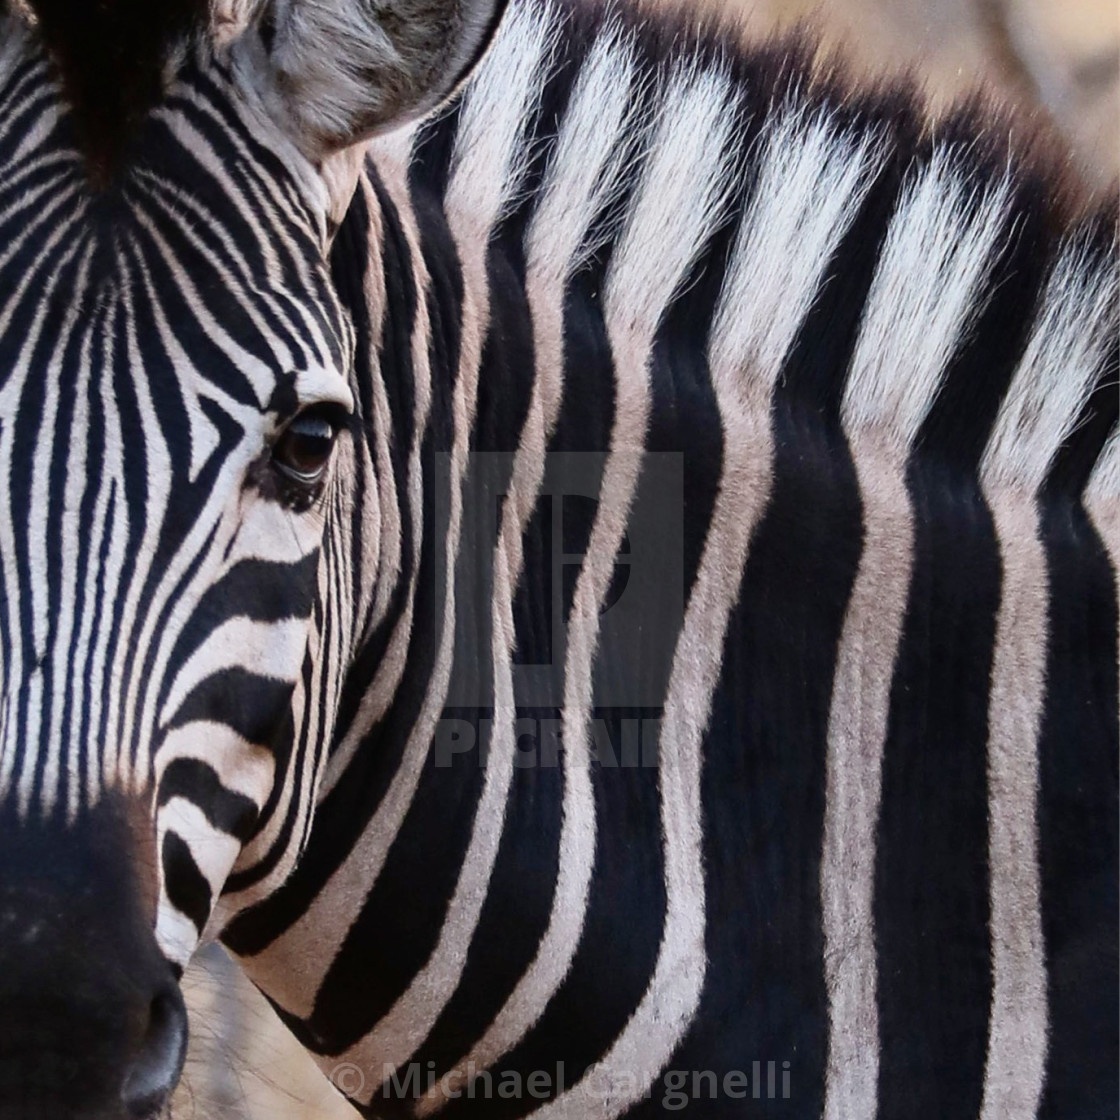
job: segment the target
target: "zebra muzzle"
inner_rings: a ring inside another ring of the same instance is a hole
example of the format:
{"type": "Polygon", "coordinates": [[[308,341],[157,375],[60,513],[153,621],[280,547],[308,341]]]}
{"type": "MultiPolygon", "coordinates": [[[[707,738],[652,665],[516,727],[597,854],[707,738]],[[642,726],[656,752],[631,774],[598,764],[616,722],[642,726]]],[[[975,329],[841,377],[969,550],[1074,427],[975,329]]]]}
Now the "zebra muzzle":
{"type": "Polygon", "coordinates": [[[186,1054],[188,1032],[187,1015],[182,995],[177,984],[172,983],[152,1000],[149,1022],[139,1050],[128,1069],[121,1090],[121,1099],[129,1117],[145,1120],[159,1115],[169,1101],[181,1075],[186,1054]]]}
{"type": "Polygon", "coordinates": [[[141,843],[127,807],[107,799],[66,827],[0,809],[0,1120],[152,1120],[163,1113],[181,1076],[187,1045],[187,1017],[176,971],[159,950],[154,933],[155,892],[151,881],[155,846],[141,843]]]}

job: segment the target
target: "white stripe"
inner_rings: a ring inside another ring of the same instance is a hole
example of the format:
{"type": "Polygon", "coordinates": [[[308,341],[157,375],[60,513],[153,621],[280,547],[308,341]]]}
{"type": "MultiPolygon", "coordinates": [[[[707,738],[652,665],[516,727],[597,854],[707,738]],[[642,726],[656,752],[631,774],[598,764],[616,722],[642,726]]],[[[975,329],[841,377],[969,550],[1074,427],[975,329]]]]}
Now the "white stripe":
{"type": "Polygon", "coordinates": [[[491,232],[517,198],[533,152],[523,137],[540,100],[545,74],[561,26],[558,12],[546,1],[538,9],[517,5],[508,10],[494,43],[467,88],[453,154],[445,207],[458,241],[485,245],[491,232]]]}
{"type": "Polygon", "coordinates": [[[167,833],[173,833],[189,847],[195,864],[210,888],[212,899],[216,899],[240,849],[240,842],[228,833],[212,826],[199,806],[183,797],[175,796],[159,809],[157,817],[159,842],[156,850],[162,853],[164,839],[167,833]]]}
{"type": "MultiPolygon", "coordinates": [[[[492,754],[511,761],[515,747],[516,710],[512,674],[514,640],[513,596],[522,571],[522,536],[543,478],[548,440],[560,408],[563,378],[563,302],[565,286],[578,261],[590,227],[617,189],[627,149],[619,142],[630,110],[634,65],[632,46],[610,29],[593,45],[574,89],[527,238],[528,249],[526,291],[534,329],[535,377],[528,415],[516,456],[495,557],[493,612],[495,696],[492,754]]],[[[589,772],[565,756],[564,799],[556,890],[548,926],[533,960],[483,1036],[453,1067],[461,1084],[469,1069],[486,1070],[534,1024],[568,971],[582,930],[594,853],[595,819],[589,772]]],[[[444,1103],[438,1087],[417,1106],[417,1115],[428,1115],[444,1103]]],[[[438,1084],[456,1084],[455,1074],[438,1084]]]]}
{"type": "Polygon", "coordinates": [[[879,1043],[873,894],[882,764],[891,687],[912,572],[914,516],[904,478],[913,441],[940,388],[949,359],[976,310],[1008,204],[1005,184],[970,206],[969,186],[941,151],[905,190],[890,226],[868,300],[841,411],[863,502],[864,541],[859,569],[846,612],[838,653],[827,733],[825,818],[820,881],[825,940],[825,970],[829,1001],[829,1045],[824,1116],[829,1120],[875,1117],[878,1093],[879,1043]]]}
{"type": "Polygon", "coordinates": [[[167,896],[165,887],[161,887],[155,936],[160,950],[168,961],[183,969],[187,967],[199,946],[199,934],[193,921],[175,907],[167,896]]]}
{"type": "Polygon", "coordinates": [[[1106,443],[1093,470],[1086,488],[1085,501],[1094,506],[1103,503],[1117,501],[1120,497],[1120,426],[1116,426],[1113,430],[1106,443]]]}
{"type": "Polygon", "coordinates": [[[23,161],[28,160],[20,170],[22,174],[26,174],[30,167],[37,165],[44,166],[57,162],[75,170],[81,167],[76,153],[70,151],[46,153],[37,159],[29,160],[31,156],[41,145],[45,144],[57,127],[63,112],[61,104],[49,95],[44,100],[34,126],[23,137],[11,160],[12,166],[18,166],[23,161]]]}
{"type": "Polygon", "coordinates": [[[1120,579],[1120,426],[1113,431],[1092,473],[1085,493],[1085,504],[1110,555],[1114,571],[1120,579]]]}
{"type": "MultiPolygon", "coordinates": [[[[76,568],[70,573],[72,606],[75,615],[81,610],[81,624],[77,632],[73,659],[68,667],[73,708],[76,712],[87,712],[86,691],[90,683],[85,675],[90,633],[95,607],[96,570],[101,526],[96,524],[96,511],[93,533],[87,532],[86,546],[89,562],[79,578],[76,568]]],[[[88,478],[84,458],[88,453],[89,383],[80,392],[75,406],[74,427],[84,433],[81,439],[75,441],[75,448],[80,445],[83,463],[80,469],[75,463],[68,464],[67,496],[66,500],[67,520],[63,539],[75,539],[79,531],[79,510],[87,495],[88,478]]],[[[69,786],[68,823],[73,824],[85,799],[86,792],[76,772],[69,786]]],[[[83,367],[88,369],[92,354],[95,329],[91,323],[84,338],[80,360],[83,367]]],[[[76,757],[90,758],[89,744],[72,738],[69,745],[76,757]]],[[[100,505],[101,492],[94,503],[95,512],[100,505]]],[[[96,768],[87,763],[87,774],[96,768]]],[[[67,639],[67,647],[73,635],[72,628],[67,639]]]]}
{"type": "Polygon", "coordinates": [[[910,447],[934,399],[952,351],[978,310],[978,291],[992,264],[995,246],[1010,207],[1007,181],[990,188],[980,200],[971,200],[973,188],[963,173],[955,169],[951,153],[939,149],[917,180],[906,188],[897,213],[892,220],[869,296],[844,398],[844,421],[849,430],[878,427],[894,432],[903,447],[910,447]]]}
{"type": "Polygon", "coordinates": [[[713,360],[719,367],[739,367],[747,377],[766,379],[764,398],[769,394],[795,332],[811,307],[824,271],[846,229],[850,226],[881,162],[880,145],[874,136],[858,139],[837,133],[825,112],[811,118],[795,106],[789,106],[769,124],[757,186],[735,248],[725,294],[719,304],[713,331],[713,360]]]}
{"type": "MultiPolygon", "coordinates": [[[[649,364],[654,336],[669,303],[725,214],[731,169],[729,154],[737,116],[731,83],[721,72],[678,71],[665,97],[642,178],[606,281],[605,317],[616,373],[615,422],[587,557],[577,582],[570,619],[563,733],[572,769],[589,766],[592,665],[598,638],[600,608],[610,580],[641,467],[649,401],[649,364]]],[[[711,622],[708,594],[719,595],[698,582],[674,659],[661,738],[660,784],[667,911],[657,963],[644,997],[614,1044],[577,1085],[533,1114],[551,1120],[609,1120],[641,1098],[670,1057],[696,1012],[705,973],[704,935],[705,907],[700,828],[700,743],[708,707],[695,699],[709,693],[710,646],[697,648],[698,627],[711,622]]]]}
{"type": "Polygon", "coordinates": [[[197,867],[209,885],[212,902],[218,898],[221,887],[237,859],[241,843],[229,834],[213,828],[197,805],[181,797],[174,797],[157,813],[157,859],[159,863],[160,893],[155,932],[157,943],[169,960],[185,968],[199,945],[200,934],[192,919],[187,917],[170,902],[164,880],[162,854],[166,834],[173,833],[186,844],[197,867]]]}
{"type": "Polygon", "coordinates": [[[1055,454],[1072,430],[1091,391],[1101,363],[1103,348],[1116,339],[1117,273],[1114,259],[1097,266],[1085,250],[1072,245],[1063,252],[1046,286],[1039,314],[1018,370],[999,413],[993,435],[985,452],[982,470],[988,485],[1017,485],[1034,494],[1041,486],[1055,454]]]}
{"type": "Polygon", "coordinates": [[[176,674],[161,712],[160,725],[166,725],[172,721],[181,706],[201,683],[222,671],[251,665],[254,675],[294,683],[293,670],[298,671],[302,664],[302,651],[306,647],[309,627],[305,618],[294,618],[272,622],[260,621],[243,616],[234,616],[215,627],[192,653],[176,674]]]}
{"type": "Polygon", "coordinates": [[[905,456],[887,441],[861,434],[849,444],[862,497],[864,542],[858,573],[847,608],[836,663],[827,734],[825,811],[820,885],[825,942],[825,972],[829,1003],[829,1043],[824,1117],[829,1120],[876,1116],[879,1049],[875,937],[873,903],[876,838],[881,786],[881,767],[891,687],[913,563],[913,513],[905,481],[905,456]]]}
{"type": "MultiPolygon", "coordinates": [[[[104,562],[100,562],[90,587],[97,587],[100,580],[105,601],[114,602],[121,574],[125,569],[124,552],[130,531],[130,513],[124,500],[122,427],[118,403],[110,378],[101,380],[98,401],[105,429],[101,487],[95,512],[93,538],[99,547],[89,555],[105,556],[104,562]]],[[[93,631],[93,612],[88,612],[84,629],[86,641],[93,644],[88,663],[90,736],[82,746],[89,760],[86,796],[90,804],[95,803],[106,786],[105,755],[104,745],[100,739],[105,690],[99,685],[105,678],[112,628],[104,625],[93,631]]],[[[118,297],[107,301],[103,333],[102,368],[111,369],[116,361],[116,336],[123,311],[118,297]]]]}
{"type": "Polygon", "coordinates": [[[262,808],[271,794],[276,768],[276,760],[271,750],[266,747],[248,742],[235,734],[227,724],[204,721],[193,721],[170,730],[162,739],[157,757],[156,788],[171,763],[179,759],[189,759],[201,762],[215,771],[223,787],[249,799],[262,808]]]}
{"type": "Polygon", "coordinates": [[[1041,914],[1037,811],[1039,732],[1044,700],[1048,634],[1049,580],[1035,499],[1053,459],[1074,426],[1096,380],[1104,350],[1116,333],[1107,313],[1115,310],[1116,281],[1112,269],[1093,269],[1085,253],[1071,248],[1063,254],[1046,288],[1039,317],[999,415],[982,463],[981,480],[998,536],[1003,579],[991,674],[988,745],[990,918],[993,985],[981,1120],[1031,1120],[1036,1114],[1044,1081],[1048,1031],[1047,983],[1041,914]]]}
{"type": "Polygon", "coordinates": [[[369,421],[375,446],[371,474],[363,488],[352,482],[357,493],[370,492],[376,496],[376,511],[367,497],[362,528],[362,572],[356,583],[364,595],[369,591],[373,596],[372,606],[364,599],[354,607],[356,622],[370,621],[365,634],[355,628],[353,653],[357,652],[358,645],[383,619],[400,577],[402,542],[401,508],[390,450],[393,433],[393,419],[379,360],[386,300],[386,282],[382,256],[384,236],[380,207],[368,177],[363,174],[357,188],[363,192],[369,220],[368,235],[372,243],[371,257],[365,270],[363,298],[371,316],[370,369],[374,371],[372,387],[373,408],[369,421]]]}
{"type": "Polygon", "coordinates": [[[1047,647],[1048,574],[1033,493],[1021,491],[996,494],[986,478],[985,488],[999,543],[1002,572],[1001,602],[997,618],[989,697],[988,750],[990,924],[993,985],[981,1120],[1032,1120],[1036,1114],[1044,1078],[1048,1028],[1047,985],[1041,917],[1037,816],[1038,740],[1044,696],[1047,647]]]}
{"type": "Polygon", "coordinates": [[[1084,498],[1086,509],[1105,547],[1111,562],[1116,593],[1120,599],[1120,425],[1113,432],[1092,473],[1084,498]]]}

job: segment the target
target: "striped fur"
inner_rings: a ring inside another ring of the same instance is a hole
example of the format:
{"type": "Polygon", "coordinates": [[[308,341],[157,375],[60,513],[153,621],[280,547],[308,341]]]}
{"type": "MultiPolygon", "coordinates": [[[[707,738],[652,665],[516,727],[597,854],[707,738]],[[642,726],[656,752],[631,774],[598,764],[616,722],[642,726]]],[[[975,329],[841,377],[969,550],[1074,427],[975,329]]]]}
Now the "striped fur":
{"type": "Polygon", "coordinates": [[[616,12],[517,0],[472,82],[434,117],[375,139],[345,218],[328,246],[337,193],[245,89],[248,52],[196,46],[142,135],[104,246],[57,92],[31,40],[0,52],[0,541],[1,791],[22,819],[61,807],[71,822],[114,789],[154,799],[163,952],[182,966],[204,934],[219,935],[323,1067],[367,1115],[610,1120],[688,1109],[695,1115],[1072,1117],[1114,1114],[1117,1085],[1118,478],[1115,215],[1071,221],[1027,162],[1004,152],[968,114],[928,131],[903,97],[858,97],[779,44],[745,57],[717,37],[616,12]],[[323,492],[303,503],[272,491],[261,458],[288,416],[322,399],[352,410],[323,492]]]}

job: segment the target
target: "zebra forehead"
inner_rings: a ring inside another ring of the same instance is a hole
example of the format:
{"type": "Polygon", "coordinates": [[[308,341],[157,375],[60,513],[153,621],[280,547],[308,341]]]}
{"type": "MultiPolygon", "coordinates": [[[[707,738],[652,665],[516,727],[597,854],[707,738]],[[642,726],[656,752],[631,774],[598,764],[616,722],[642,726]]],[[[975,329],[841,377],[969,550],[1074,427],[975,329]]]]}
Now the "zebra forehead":
{"type": "Polygon", "coordinates": [[[73,112],[79,140],[95,182],[111,178],[137,127],[163,96],[165,70],[177,47],[206,16],[209,0],[98,0],[28,0],[27,5],[58,74],[73,112]]]}

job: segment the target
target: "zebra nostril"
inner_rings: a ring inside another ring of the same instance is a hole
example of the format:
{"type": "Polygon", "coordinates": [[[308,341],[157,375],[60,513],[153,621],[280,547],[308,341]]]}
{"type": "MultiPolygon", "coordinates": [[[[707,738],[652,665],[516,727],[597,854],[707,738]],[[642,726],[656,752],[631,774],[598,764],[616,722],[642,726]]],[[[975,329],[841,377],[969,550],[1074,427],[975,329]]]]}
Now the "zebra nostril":
{"type": "Polygon", "coordinates": [[[158,995],[152,1002],[147,1030],[140,1051],[127,1072],[121,1092],[121,1099],[129,1116],[141,1120],[150,1120],[161,1112],[170,1099],[181,1075],[186,1054],[188,1027],[185,1007],[179,988],[175,986],[158,995]]]}

